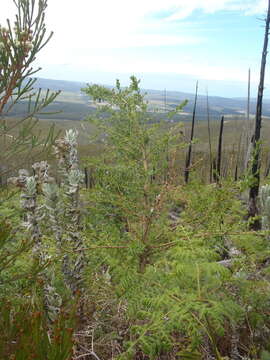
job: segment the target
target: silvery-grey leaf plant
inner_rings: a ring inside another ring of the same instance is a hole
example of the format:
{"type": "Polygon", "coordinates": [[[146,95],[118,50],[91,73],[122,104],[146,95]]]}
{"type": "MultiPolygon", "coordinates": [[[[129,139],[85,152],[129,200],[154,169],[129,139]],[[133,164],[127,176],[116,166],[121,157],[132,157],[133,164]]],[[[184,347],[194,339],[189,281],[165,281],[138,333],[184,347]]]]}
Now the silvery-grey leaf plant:
{"type": "MultiPolygon", "coordinates": [[[[259,197],[260,201],[262,218],[262,229],[265,230],[270,230],[270,185],[268,184],[263,186],[262,186],[259,193],[259,197]]],[[[269,238],[270,238],[269,234],[268,237],[269,238]]]]}
{"type": "Polygon", "coordinates": [[[83,178],[83,175],[79,168],[79,163],[77,153],[77,132],[73,130],[68,130],[63,138],[58,139],[55,143],[55,151],[58,161],[58,166],[61,177],[61,183],[59,188],[54,178],[50,176],[50,166],[45,160],[34,164],[32,168],[34,175],[30,176],[28,171],[24,169],[19,170],[19,175],[9,179],[9,182],[21,189],[21,206],[25,214],[23,225],[26,229],[33,244],[32,248],[33,258],[40,266],[45,268],[42,273],[44,284],[44,301],[50,318],[53,319],[61,304],[61,300],[52,285],[50,277],[50,273],[46,267],[50,262],[50,258],[43,240],[45,236],[53,236],[57,251],[57,258],[62,260],[62,267],[63,277],[66,285],[71,291],[73,295],[81,291],[83,287],[83,273],[85,260],[83,247],[83,239],[81,233],[80,189],[83,178]],[[46,219],[46,226],[43,225],[46,219]],[[48,230],[48,222],[50,226],[48,230]]]}

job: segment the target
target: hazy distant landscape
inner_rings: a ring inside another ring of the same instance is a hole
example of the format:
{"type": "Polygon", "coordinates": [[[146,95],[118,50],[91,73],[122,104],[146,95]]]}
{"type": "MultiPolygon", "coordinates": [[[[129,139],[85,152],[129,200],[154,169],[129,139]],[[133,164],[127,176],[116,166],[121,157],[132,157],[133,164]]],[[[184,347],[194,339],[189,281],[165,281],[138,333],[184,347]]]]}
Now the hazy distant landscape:
{"type": "MultiPolygon", "coordinates": [[[[38,78],[35,87],[45,89],[49,89],[54,91],[61,90],[61,93],[53,103],[49,105],[46,111],[51,112],[59,112],[58,114],[48,115],[41,115],[40,118],[74,120],[84,120],[91,112],[95,111],[96,107],[89,97],[82,93],[81,89],[86,87],[87,83],[38,78]]],[[[188,102],[184,109],[182,114],[174,119],[184,121],[190,119],[192,113],[194,100],[194,94],[177,91],[170,91],[145,89],[146,98],[149,102],[149,109],[155,113],[157,117],[168,111],[172,110],[179,104],[187,98],[188,102]]],[[[221,116],[224,115],[242,118],[246,114],[247,104],[247,100],[243,98],[229,98],[214,96],[209,96],[209,112],[212,119],[217,119],[221,116]]],[[[197,104],[197,120],[203,120],[207,118],[207,96],[199,94],[197,104]]],[[[270,116],[270,100],[265,98],[263,109],[263,116],[270,116]]],[[[250,109],[251,115],[255,115],[256,99],[252,98],[250,104],[250,109]]],[[[13,116],[20,115],[21,109],[19,105],[8,115],[13,116]]]]}

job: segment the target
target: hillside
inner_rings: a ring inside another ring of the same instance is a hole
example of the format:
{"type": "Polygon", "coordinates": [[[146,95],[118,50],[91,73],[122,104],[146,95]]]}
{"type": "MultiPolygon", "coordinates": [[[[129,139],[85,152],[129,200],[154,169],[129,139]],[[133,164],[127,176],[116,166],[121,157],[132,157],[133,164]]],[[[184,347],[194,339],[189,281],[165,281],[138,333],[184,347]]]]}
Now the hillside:
{"type": "MultiPolygon", "coordinates": [[[[80,104],[81,104],[78,108],[74,107],[76,111],[80,109],[80,115],[88,114],[90,104],[87,97],[81,93],[81,88],[85,87],[87,83],[58,80],[45,79],[39,78],[36,83],[37,87],[54,90],[61,90],[62,92],[58,99],[57,105],[55,102],[55,108],[62,108],[63,111],[72,112],[69,108],[68,104],[62,104],[70,102],[80,104]]],[[[151,107],[162,112],[164,111],[165,101],[166,101],[166,110],[172,109],[182,101],[186,99],[189,101],[184,110],[187,113],[191,114],[194,100],[194,94],[178,91],[167,91],[166,93],[162,90],[145,89],[150,106],[151,107]]],[[[212,116],[219,116],[223,114],[242,115],[246,110],[246,99],[242,98],[228,98],[216,96],[209,96],[209,102],[210,112],[212,116]]],[[[206,116],[206,96],[199,93],[197,107],[197,112],[201,118],[206,116]]],[[[270,100],[264,100],[264,116],[270,116],[270,100]]],[[[256,107],[256,98],[251,98],[251,113],[254,114],[256,107]]]]}
{"type": "MultiPolygon", "coordinates": [[[[87,85],[86,83],[38,78],[36,84],[36,88],[49,89],[53,91],[61,90],[61,94],[58,96],[56,101],[47,108],[47,112],[60,112],[52,115],[42,115],[39,117],[49,119],[84,120],[91,112],[95,111],[95,104],[80,90],[87,85]]],[[[172,110],[180,103],[187,99],[188,102],[184,109],[183,113],[176,118],[179,120],[189,120],[193,110],[194,94],[177,91],[164,91],[159,90],[145,89],[146,97],[149,103],[149,110],[155,113],[155,118],[163,117],[165,112],[172,110]]],[[[236,117],[242,117],[246,112],[246,99],[242,98],[229,98],[214,96],[209,96],[209,112],[212,119],[216,119],[223,115],[230,115],[236,117]]],[[[205,95],[199,94],[197,104],[197,118],[203,120],[207,118],[207,100],[205,95]]],[[[263,112],[264,116],[270,116],[270,100],[264,100],[263,112]]],[[[255,114],[256,106],[256,99],[252,98],[250,105],[251,114],[255,114]]],[[[21,114],[21,108],[19,104],[9,115],[14,116],[21,114]]]]}

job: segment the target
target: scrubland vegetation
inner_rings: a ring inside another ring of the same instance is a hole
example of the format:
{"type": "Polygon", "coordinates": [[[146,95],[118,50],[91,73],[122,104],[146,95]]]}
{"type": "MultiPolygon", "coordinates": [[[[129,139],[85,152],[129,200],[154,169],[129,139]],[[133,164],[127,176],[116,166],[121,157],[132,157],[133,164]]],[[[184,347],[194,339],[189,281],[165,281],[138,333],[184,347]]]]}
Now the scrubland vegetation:
{"type": "MultiPolygon", "coordinates": [[[[189,130],[178,122],[171,121],[186,104],[180,104],[161,121],[154,121],[136,78],[132,76],[129,87],[123,89],[118,81],[112,90],[97,85],[84,88],[84,93],[101,102],[96,113],[90,116],[84,129],[90,133],[78,138],[77,128],[58,133],[62,126],[51,128],[44,137],[44,122],[36,123],[36,117],[56,98],[57,93],[42,94],[33,90],[31,62],[47,42],[44,21],[46,2],[17,0],[18,17],[14,28],[0,28],[0,110],[1,175],[9,177],[8,185],[0,188],[0,359],[37,360],[116,359],[122,360],[203,359],[270,359],[270,319],[269,315],[270,293],[270,250],[269,241],[270,219],[270,188],[268,175],[263,177],[258,200],[260,212],[255,219],[248,216],[247,193],[254,180],[250,167],[245,168],[241,141],[233,148],[235,141],[225,131],[221,174],[209,161],[206,126],[201,124],[196,126],[191,165],[185,170],[185,159],[190,140],[189,130]],[[14,104],[23,99],[28,99],[22,120],[12,120],[6,116],[14,104]],[[261,223],[261,230],[249,230],[254,220],[261,223]],[[85,185],[85,167],[91,180],[85,185]],[[189,181],[184,181],[184,171],[189,171],[189,181]]],[[[211,124],[213,159],[217,157],[219,129],[211,124]]],[[[265,154],[262,158],[266,172],[269,162],[265,154]]],[[[263,154],[269,152],[265,143],[263,154]]],[[[252,166],[252,155],[247,163],[252,166]]]]}

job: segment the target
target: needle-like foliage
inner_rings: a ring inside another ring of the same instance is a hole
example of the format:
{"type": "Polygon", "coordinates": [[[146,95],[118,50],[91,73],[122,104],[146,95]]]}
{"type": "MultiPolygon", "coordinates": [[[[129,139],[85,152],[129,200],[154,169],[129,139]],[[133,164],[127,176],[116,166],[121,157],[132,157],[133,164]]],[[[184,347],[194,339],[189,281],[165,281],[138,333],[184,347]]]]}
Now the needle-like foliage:
{"type": "Polygon", "coordinates": [[[0,144],[1,148],[0,161],[0,176],[6,176],[17,166],[14,161],[15,155],[20,155],[20,162],[27,161],[27,154],[35,152],[40,153],[54,140],[53,127],[45,137],[36,131],[37,116],[42,113],[47,106],[55,99],[59,92],[42,91],[34,88],[36,80],[33,76],[41,69],[34,69],[34,62],[39,53],[46,45],[51,38],[53,34],[47,35],[47,31],[45,23],[45,13],[47,5],[47,0],[42,0],[38,1],[34,0],[13,0],[16,10],[16,17],[13,24],[8,18],[6,26],[0,25],[0,144]],[[15,107],[20,108],[19,112],[20,116],[15,118],[10,117],[15,107]]]}

